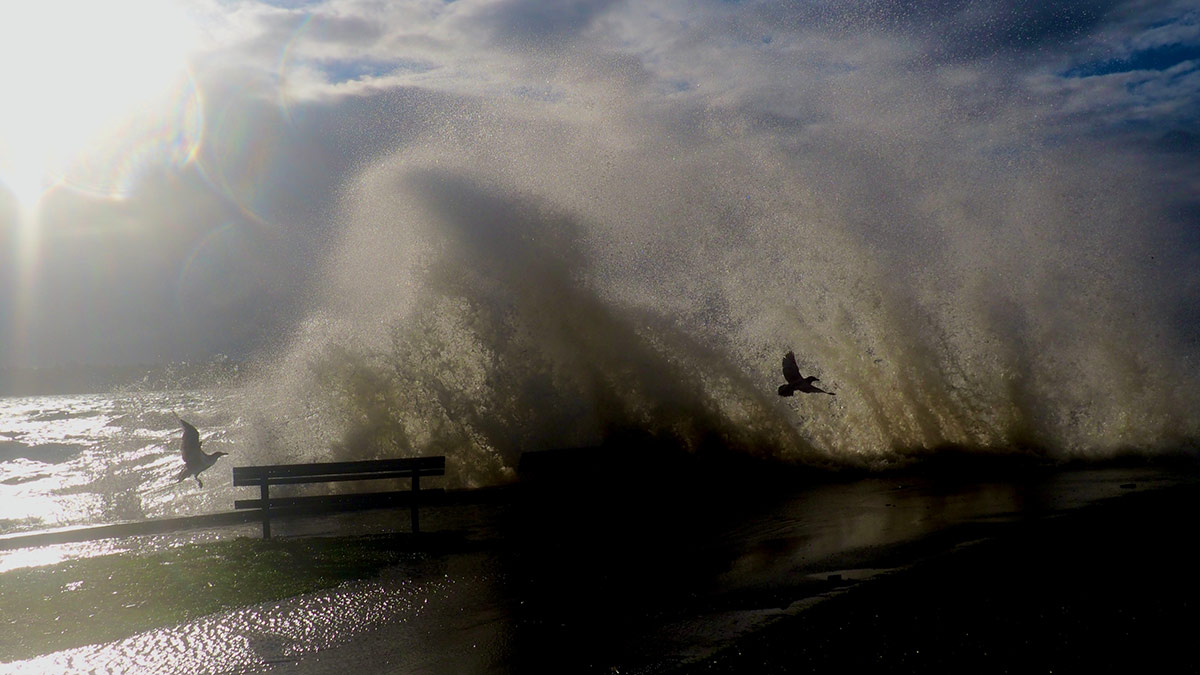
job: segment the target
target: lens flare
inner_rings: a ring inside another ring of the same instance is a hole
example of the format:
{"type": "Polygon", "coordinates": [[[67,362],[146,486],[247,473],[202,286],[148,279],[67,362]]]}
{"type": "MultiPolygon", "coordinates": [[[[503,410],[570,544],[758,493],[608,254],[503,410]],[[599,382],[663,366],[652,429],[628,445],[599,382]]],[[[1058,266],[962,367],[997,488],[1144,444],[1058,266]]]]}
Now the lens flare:
{"type": "Polygon", "coordinates": [[[7,7],[0,28],[0,131],[0,189],[10,192],[17,205],[16,235],[8,257],[17,288],[9,337],[14,359],[22,354],[43,245],[38,208],[48,189],[61,185],[102,200],[126,198],[140,174],[156,166],[185,164],[194,158],[203,128],[200,92],[187,67],[188,52],[196,41],[196,31],[184,13],[172,3],[149,0],[117,0],[100,4],[81,0],[46,0],[7,7]]]}
{"type": "Polygon", "coordinates": [[[186,60],[195,32],[184,14],[169,3],[133,0],[97,4],[78,0],[52,0],[6,9],[6,19],[0,27],[0,75],[5,103],[0,114],[0,178],[26,209],[31,211],[49,185],[64,182],[94,194],[120,197],[127,188],[132,170],[150,156],[181,162],[190,158],[199,139],[199,95],[186,70],[186,60]]]}

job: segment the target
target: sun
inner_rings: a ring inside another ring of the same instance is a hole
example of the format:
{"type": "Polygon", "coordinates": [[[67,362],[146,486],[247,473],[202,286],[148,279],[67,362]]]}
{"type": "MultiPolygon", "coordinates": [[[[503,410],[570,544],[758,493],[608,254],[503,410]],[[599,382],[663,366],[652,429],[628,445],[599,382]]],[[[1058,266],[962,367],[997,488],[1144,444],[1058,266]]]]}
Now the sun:
{"type": "Polygon", "coordinates": [[[32,208],[47,187],[56,183],[77,181],[81,187],[107,194],[118,193],[131,165],[154,151],[191,152],[198,141],[198,94],[187,75],[187,58],[197,32],[182,9],[166,0],[29,0],[6,4],[4,21],[0,23],[0,140],[0,180],[24,207],[32,208]]]}

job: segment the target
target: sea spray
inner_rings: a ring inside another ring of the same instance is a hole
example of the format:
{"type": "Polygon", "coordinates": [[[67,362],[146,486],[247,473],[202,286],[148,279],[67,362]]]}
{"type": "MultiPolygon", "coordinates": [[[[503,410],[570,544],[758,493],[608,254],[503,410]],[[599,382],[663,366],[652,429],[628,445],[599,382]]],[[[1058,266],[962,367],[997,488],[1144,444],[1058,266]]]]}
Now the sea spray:
{"type": "Polygon", "coordinates": [[[1050,460],[1179,449],[1198,437],[1195,349],[1172,317],[1185,293],[1149,263],[1174,226],[1168,209],[1154,201],[1155,172],[1114,150],[1097,157],[1088,138],[1038,142],[1034,119],[1026,139],[1016,138],[1017,120],[1003,119],[1003,138],[966,134],[965,110],[914,75],[914,91],[824,93],[804,102],[814,121],[777,123],[746,99],[662,98],[614,65],[602,83],[565,79],[565,97],[542,104],[466,97],[425,120],[391,155],[367,167],[347,185],[325,277],[291,348],[268,367],[263,398],[273,400],[259,430],[262,456],[308,460],[434,453],[451,455],[452,480],[472,485],[509,479],[522,451],[603,443],[635,430],[665,443],[691,449],[711,444],[786,461],[886,465],[912,451],[950,446],[1036,453],[1050,460]],[[789,350],[838,397],[779,399],[780,358],[789,350]]]}
{"type": "Polygon", "coordinates": [[[395,258],[369,276],[381,285],[322,311],[309,327],[322,335],[303,356],[300,399],[324,407],[316,416],[334,432],[324,439],[337,457],[368,457],[424,453],[452,455],[451,474],[467,485],[507,479],[523,451],[599,444],[615,437],[637,437],[691,449],[716,444],[768,455],[807,450],[805,442],[779,417],[749,379],[726,365],[720,354],[656,314],[614,304],[592,287],[587,257],[579,253],[579,225],[572,218],[532,199],[522,200],[448,171],[414,171],[398,186],[408,207],[391,227],[370,231],[384,240],[363,244],[375,255],[394,239],[404,242],[395,258]]]}

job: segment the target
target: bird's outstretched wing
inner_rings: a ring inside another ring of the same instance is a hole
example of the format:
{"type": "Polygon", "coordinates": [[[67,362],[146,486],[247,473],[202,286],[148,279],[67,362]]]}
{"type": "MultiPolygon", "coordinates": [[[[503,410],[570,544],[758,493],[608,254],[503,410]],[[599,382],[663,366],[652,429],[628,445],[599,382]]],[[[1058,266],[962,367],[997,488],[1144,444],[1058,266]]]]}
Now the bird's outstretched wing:
{"type": "Polygon", "coordinates": [[[183,461],[190,466],[194,463],[200,461],[203,455],[198,430],[191,424],[181,418],[178,418],[183,431],[181,442],[181,449],[183,461]]]}
{"type": "Polygon", "coordinates": [[[788,383],[793,385],[802,383],[803,381],[795,359],[794,353],[790,351],[783,357],[782,366],[783,376],[788,383]]]}

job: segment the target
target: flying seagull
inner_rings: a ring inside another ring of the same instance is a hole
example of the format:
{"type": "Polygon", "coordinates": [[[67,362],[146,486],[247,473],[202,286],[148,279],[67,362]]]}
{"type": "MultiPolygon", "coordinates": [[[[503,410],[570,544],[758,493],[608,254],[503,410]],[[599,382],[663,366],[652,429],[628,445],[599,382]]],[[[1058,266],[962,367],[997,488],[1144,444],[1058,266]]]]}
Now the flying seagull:
{"type": "Polygon", "coordinates": [[[198,475],[214,464],[218,458],[229,454],[224,452],[204,453],[201,449],[201,443],[198,430],[191,424],[176,415],[183,430],[181,441],[182,459],[186,466],[181,470],[177,477],[177,482],[181,482],[190,476],[195,476],[199,487],[204,487],[198,475]]]}
{"type": "Polygon", "coordinates": [[[826,393],[830,395],[837,395],[832,392],[827,392],[811,384],[820,380],[814,376],[802,377],[796,362],[794,353],[790,351],[783,357],[782,368],[784,377],[788,383],[779,386],[778,391],[779,396],[791,397],[797,391],[808,393],[826,393]]]}

